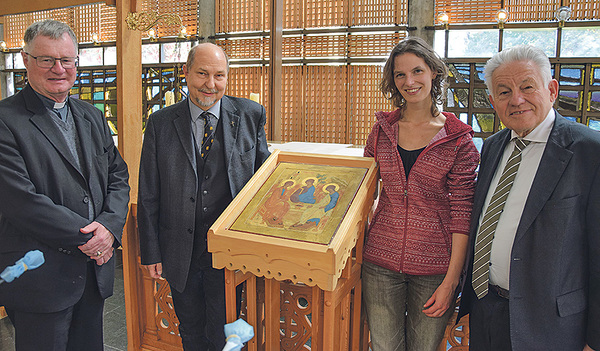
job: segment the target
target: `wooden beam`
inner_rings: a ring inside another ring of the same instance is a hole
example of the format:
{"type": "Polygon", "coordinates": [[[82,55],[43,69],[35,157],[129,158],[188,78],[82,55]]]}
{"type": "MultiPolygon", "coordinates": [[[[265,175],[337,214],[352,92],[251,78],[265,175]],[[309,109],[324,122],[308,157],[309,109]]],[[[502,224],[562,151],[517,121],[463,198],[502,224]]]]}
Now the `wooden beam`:
{"type": "Polygon", "coordinates": [[[270,67],[269,78],[270,87],[269,92],[269,102],[270,118],[269,123],[270,133],[269,140],[282,141],[281,124],[282,88],[282,49],[283,9],[284,5],[282,0],[271,0],[270,4],[271,6],[271,32],[269,53],[270,57],[269,63],[270,67]]]}
{"type": "Polygon", "coordinates": [[[0,1],[0,16],[9,15],[32,12],[68,7],[84,5],[94,3],[104,2],[108,5],[116,6],[116,0],[108,0],[104,1],[100,0],[54,0],[50,1],[46,0],[28,0],[26,1],[0,1]]]}
{"type": "Polygon", "coordinates": [[[141,31],[127,29],[126,18],[129,12],[141,11],[141,1],[131,0],[119,0],[116,7],[117,17],[117,122],[119,151],[128,165],[131,209],[127,221],[122,241],[123,251],[123,267],[128,344],[128,350],[140,350],[142,341],[142,326],[144,322],[140,314],[140,306],[142,306],[142,296],[148,292],[142,290],[141,271],[138,265],[139,253],[139,241],[136,228],[136,205],[137,200],[139,164],[142,142],[142,78],[141,49],[141,31]]]}

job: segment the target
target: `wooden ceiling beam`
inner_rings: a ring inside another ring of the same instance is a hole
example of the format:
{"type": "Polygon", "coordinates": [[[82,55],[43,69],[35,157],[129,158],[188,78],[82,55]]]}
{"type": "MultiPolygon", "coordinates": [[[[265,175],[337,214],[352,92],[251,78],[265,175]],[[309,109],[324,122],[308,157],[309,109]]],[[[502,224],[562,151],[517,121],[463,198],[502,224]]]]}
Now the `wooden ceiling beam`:
{"type": "Polygon", "coordinates": [[[102,1],[96,0],[55,0],[51,1],[45,0],[28,0],[26,1],[0,1],[0,16],[10,15],[33,12],[68,7],[77,6],[101,2],[114,6],[116,5],[116,0],[106,0],[102,1]]]}

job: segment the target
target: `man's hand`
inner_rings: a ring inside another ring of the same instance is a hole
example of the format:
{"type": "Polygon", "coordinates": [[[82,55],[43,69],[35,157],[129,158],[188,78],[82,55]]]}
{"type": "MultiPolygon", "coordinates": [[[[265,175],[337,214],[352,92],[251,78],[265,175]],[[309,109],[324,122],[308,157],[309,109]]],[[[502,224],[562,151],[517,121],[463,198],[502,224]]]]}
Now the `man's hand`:
{"type": "Polygon", "coordinates": [[[95,221],[80,229],[81,233],[86,234],[93,234],[92,238],[85,244],[77,247],[86,255],[95,260],[98,265],[102,265],[110,260],[114,251],[113,245],[114,241],[114,237],[110,231],[106,229],[103,225],[95,221]]]}
{"type": "Polygon", "coordinates": [[[151,277],[155,279],[160,279],[162,276],[162,263],[159,262],[159,263],[147,265],[144,265],[144,266],[148,271],[151,277]]]}

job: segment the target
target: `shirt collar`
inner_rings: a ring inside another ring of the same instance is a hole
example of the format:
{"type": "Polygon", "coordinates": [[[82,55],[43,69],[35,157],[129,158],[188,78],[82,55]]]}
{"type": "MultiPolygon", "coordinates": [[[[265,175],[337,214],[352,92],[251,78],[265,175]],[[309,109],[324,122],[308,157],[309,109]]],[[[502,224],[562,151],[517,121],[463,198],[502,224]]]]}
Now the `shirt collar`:
{"type": "MultiPolygon", "coordinates": [[[[193,122],[197,122],[196,121],[204,111],[199,107],[193,103],[191,99],[188,98],[188,103],[191,117],[193,122]]],[[[218,100],[212,107],[207,110],[209,112],[218,119],[220,118],[220,110],[221,100],[218,100]]]]}
{"type": "MultiPolygon", "coordinates": [[[[555,121],[555,109],[551,108],[545,119],[533,130],[526,136],[522,139],[533,142],[546,143],[548,140],[555,121]]],[[[513,130],[511,133],[511,140],[515,138],[520,137],[513,130]]]]}
{"type": "Polygon", "coordinates": [[[67,97],[63,102],[59,103],[55,101],[50,99],[44,95],[40,94],[34,90],[36,94],[40,99],[41,100],[45,107],[51,110],[55,109],[56,110],[60,110],[66,107],[67,105],[68,99],[68,95],[67,97]]]}

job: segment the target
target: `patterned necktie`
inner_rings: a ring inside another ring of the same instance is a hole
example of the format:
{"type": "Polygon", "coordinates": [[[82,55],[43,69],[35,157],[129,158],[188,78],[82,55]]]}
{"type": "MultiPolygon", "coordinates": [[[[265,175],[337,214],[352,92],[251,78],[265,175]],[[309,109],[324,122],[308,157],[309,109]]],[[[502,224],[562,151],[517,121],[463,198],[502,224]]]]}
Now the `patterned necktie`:
{"type": "Polygon", "coordinates": [[[515,138],[515,147],[503,171],[497,186],[491,199],[479,228],[476,239],[475,252],[473,267],[472,284],[474,290],[478,298],[484,297],[488,293],[489,271],[489,266],[491,250],[491,246],[497,225],[518,170],[521,159],[522,150],[529,144],[529,141],[525,141],[519,138],[515,138]]]}
{"type": "Polygon", "coordinates": [[[201,114],[201,116],[204,120],[204,132],[202,144],[200,152],[201,153],[201,157],[205,160],[211,147],[214,140],[214,128],[211,122],[211,113],[206,111],[201,114]]]}

